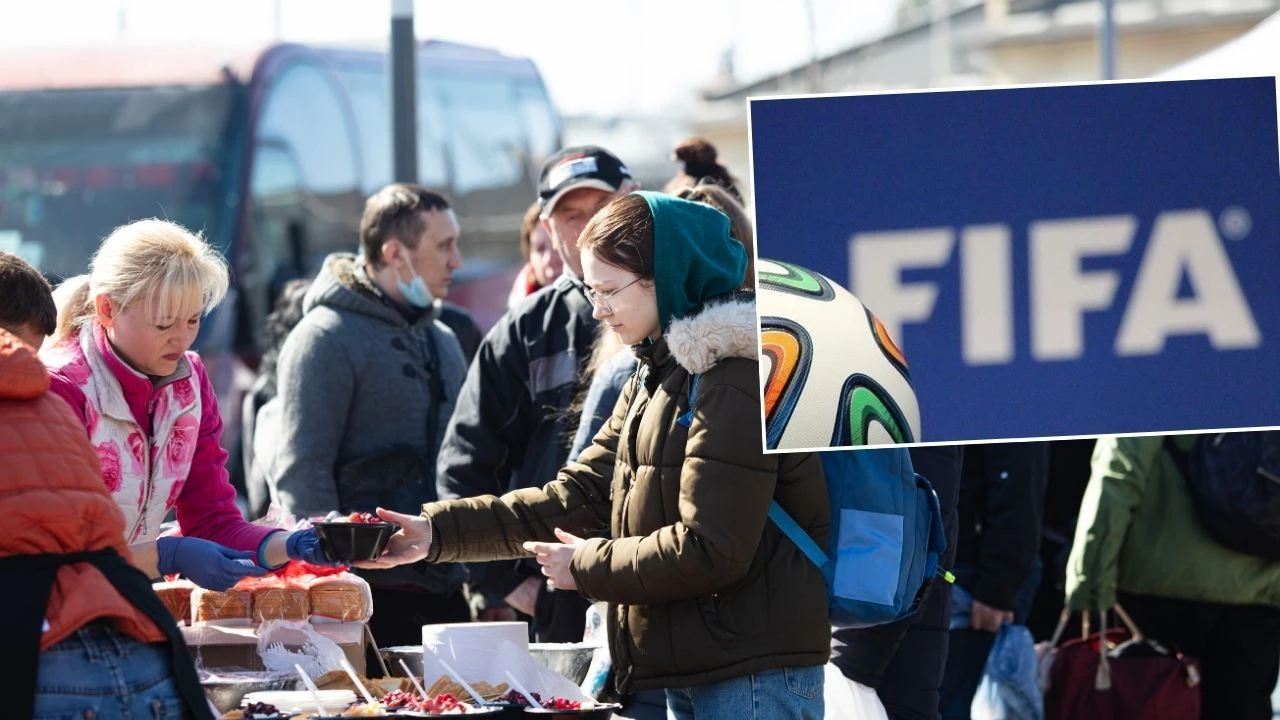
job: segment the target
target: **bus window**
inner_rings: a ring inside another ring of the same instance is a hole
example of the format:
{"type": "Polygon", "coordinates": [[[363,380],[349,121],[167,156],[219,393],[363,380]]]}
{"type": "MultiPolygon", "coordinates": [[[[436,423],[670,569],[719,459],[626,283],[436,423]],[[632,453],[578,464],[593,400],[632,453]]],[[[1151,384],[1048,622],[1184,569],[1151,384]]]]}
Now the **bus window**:
{"type": "Polygon", "coordinates": [[[393,174],[392,153],[392,142],[387,77],[383,68],[370,65],[359,67],[344,67],[339,72],[349,95],[359,135],[363,168],[361,190],[364,195],[369,195],[392,181],[393,174]]]}
{"type": "Polygon", "coordinates": [[[521,117],[525,125],[530,155],[530,165],[539,170],[545,161],[560,148],[560,133],[556,114],[542,85],[532,81],[518,83],[515,90],[521,117]]]}
{"type": "Polygon", "coordinates": [[[260,337],[275,292],[292,276],[314,277],[328,253],[355,251],[362,196],[355,131],[341,85],[330,73],[311,63],[301,62],[288,66],[269,86],[256,135],[249,224],[255,232],[246,238],[239,255],[254,262],[251,272],[243,267],[235,282],[246,304],[241,315],[241,334],[260,337]]]}
{"type": "Polygon", "coordinates": [[[301,177],[296,161],[283,145],[263,139],[255,151],[250,188],[249,220],[252,242],[245,244],[239,254],[237,279],[246,307],[247,317],[265,318],[284,284],[289,280],[309,274],[305,243],[305,221],[301,210],[302,186],[301,177]]]}
{"type": "Polygon", "coordinates": [[[441,100],[441,108],[448,117],[448,145],[453,167],[453,187],[456,194],[463,195],[478,191],[505,189],[526,182],[525,163],[525,133],[521,123],[520,110],[516,103],[511,82],[474,76],[440,77],[432,79],[441,100]]]}
{"type": "Polygon", "coordinates": [[[0,232],[6,244],[39,261],[37,266],[55,282],[87,271],[89,258],[101,241],[116,226],[147,217],[164,217],[204,233],[213,244],[225,251],[230,241],[230,227],[223,220],[227,189],[222,175],[229,151],[224,137],[232,108],[233,90],[226,86],[162,87],[0,93],[0,232]]]}
{"type": "Polygon", "coordinates": [[[453,194],[450,184],[451,175],[446,147],[445,130],[447,126],[434,83],[420,66],[418,73],[417,110],[417,120],[418,180],[419,184],[449,194],[453,194]]]}
{"type": "Polygon", "coordinates": [[[313,65],[300,63],[287,68],[271,87],[259,128],[259,137],[277,138],[288,145],[296,158],[307,190],[316,195],[332,195],[358,191],[360,170],[356,166],[354,143],[355,132],[348,124],[347,109],[339,98],[330,77],[313,65]]]}

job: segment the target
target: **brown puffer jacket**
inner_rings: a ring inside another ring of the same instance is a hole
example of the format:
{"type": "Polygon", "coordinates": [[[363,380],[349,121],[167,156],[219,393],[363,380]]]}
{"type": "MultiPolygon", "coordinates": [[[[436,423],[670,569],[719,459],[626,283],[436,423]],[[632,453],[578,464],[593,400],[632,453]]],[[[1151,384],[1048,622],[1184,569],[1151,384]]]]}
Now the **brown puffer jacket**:
{"type": "Polygon", "coordinates": [[[589,539],[573,556],[572,573],[582,594],[610,603],[610,645],[620,691],[695,686],[780,667],[823,665],[829,657],[830,631],[823,578],[814,566],[766,519],[769,505],[774,498],[823,546],[827,541],[829,508],[821,465],[813,453],[763,454],[754,303],[740,296],[673,323],[666,336],[640,353],[641,368],[628,384],[612,416],[588,448],[544,488],[519,490],[510,494],[427,504],[422,514],[433,522],[432,562],[476,561],[527,556],[520,546],[526,540],[556,541],[555,527],[586,538],[610,531],[611,540],[589,539]],[[688,429],[678,419],[687,409],[691,371],[701,373],[694,416],[688,429]]]}

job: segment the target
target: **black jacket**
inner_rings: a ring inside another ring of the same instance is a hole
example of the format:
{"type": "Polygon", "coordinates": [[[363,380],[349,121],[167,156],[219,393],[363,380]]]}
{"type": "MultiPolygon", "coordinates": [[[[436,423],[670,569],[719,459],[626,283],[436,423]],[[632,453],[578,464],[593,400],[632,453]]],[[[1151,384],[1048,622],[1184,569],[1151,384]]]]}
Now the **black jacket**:
{"type": "MultiPolygon", "coordinates": [[[[499,495],[515,489],[542,486],[553,480],[567,461],[573,423],[567,412],[576,394],[581,372],[591,352],[597,326],[581,282],[566,275],[529,297],[505,314],[484,338],[470,366],[436,462],[439,498],[444,499],[499,495]]],[[[484,596],[488,605],[497,604],[526,577],[539,574],[532,560],[472,566],[472,588],[484,596]]]]}
{"type": "Polygon", "coordinates": [[[438,319],[453,331],[459,342],[468,365],[471,363],[483,338],[483,333],[475,321],[465,309],[447,302],[442,302],[439,311],[438,319]]]}
{"type": "Polygon", "coordinates": [[[957,567],[971,572],[960,574],[961,584],[981,603],[1002,610],[1012,610],[1018,593],[1029,577],[1039,551],[1048,465],[1048,442],[1021,442],[970,446],[965,452],[958,507],[960,520],[957,547],[957,567]]]}

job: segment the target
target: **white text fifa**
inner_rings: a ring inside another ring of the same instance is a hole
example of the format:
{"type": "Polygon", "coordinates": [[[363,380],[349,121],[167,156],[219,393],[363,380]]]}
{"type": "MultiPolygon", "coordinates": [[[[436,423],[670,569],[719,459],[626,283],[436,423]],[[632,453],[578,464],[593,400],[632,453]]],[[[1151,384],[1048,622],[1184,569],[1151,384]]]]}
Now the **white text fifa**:
{"type": "MultiPolygon", "coordinates": [[[[1170,336],[1203,334],[1216,350],[1250,349],[1261,344],[1261,333],[1211,215],[1203,210],[1167,211],[1156,217],[1114,340],[1114,353],[1121,357],[1159,354],[1170,336]],[[1181,298],[1179,289],[1184,273],[1193,293],[1181,298]]],[[[1113,308],[1122,277],[1117,269],[1083,269],[1084,258],[1124,255],[1131,250],[1138,221],[1132,214],[1035,221],[1028,228],[1031,355],[1038,361],[1076,360],[1085,354],[1084,314],[1113,308]]],[[[902,270],[946,267],[952,260],[957,232],[950,227],[857,233],[849,240],[851,289],[882,321],[893,338],[901,341],[903,325],[930,321],[940,292],[936,283],[925,281],[902,282],[902,270]]],[[[1015,359],[1012,234],[1006,224],[966,226],[959,231],[962,358],[969,365],[1000,365],[1015,359]]]]}

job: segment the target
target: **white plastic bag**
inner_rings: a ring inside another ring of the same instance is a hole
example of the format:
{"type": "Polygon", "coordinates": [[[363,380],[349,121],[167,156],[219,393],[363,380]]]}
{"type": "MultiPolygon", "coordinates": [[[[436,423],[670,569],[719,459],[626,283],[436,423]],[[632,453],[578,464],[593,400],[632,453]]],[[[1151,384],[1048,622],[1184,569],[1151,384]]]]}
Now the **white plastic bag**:
{"type": "Polygon", "coordinates": [[[612,661],[607,642],[607,624],[608,608],[605,602],[597,602],[587,609],[584,636],[584,643],[596,647],[585,677],[579,689],[586,695],[599,699],[603,692],[612,667],[612,661]]]}
{"type": "Polygon", "coordinates": [[[337,643],[317,631],[309,622],[274,620],[262,624],[258,629],[258,652],[266,670],[284,673],[295,674],[294,665],[299,665],[313,680],[329,672],[343,669],[344,652],[337,643]]]}
{"type": "Polygon", "coordinates": [[[825,708],[825,717],[835,720],[888,720],[888,716],[875,691],[871,688],[846,678],[835,665],[828,663],[825,667],[824,700],[825,708]]]}

